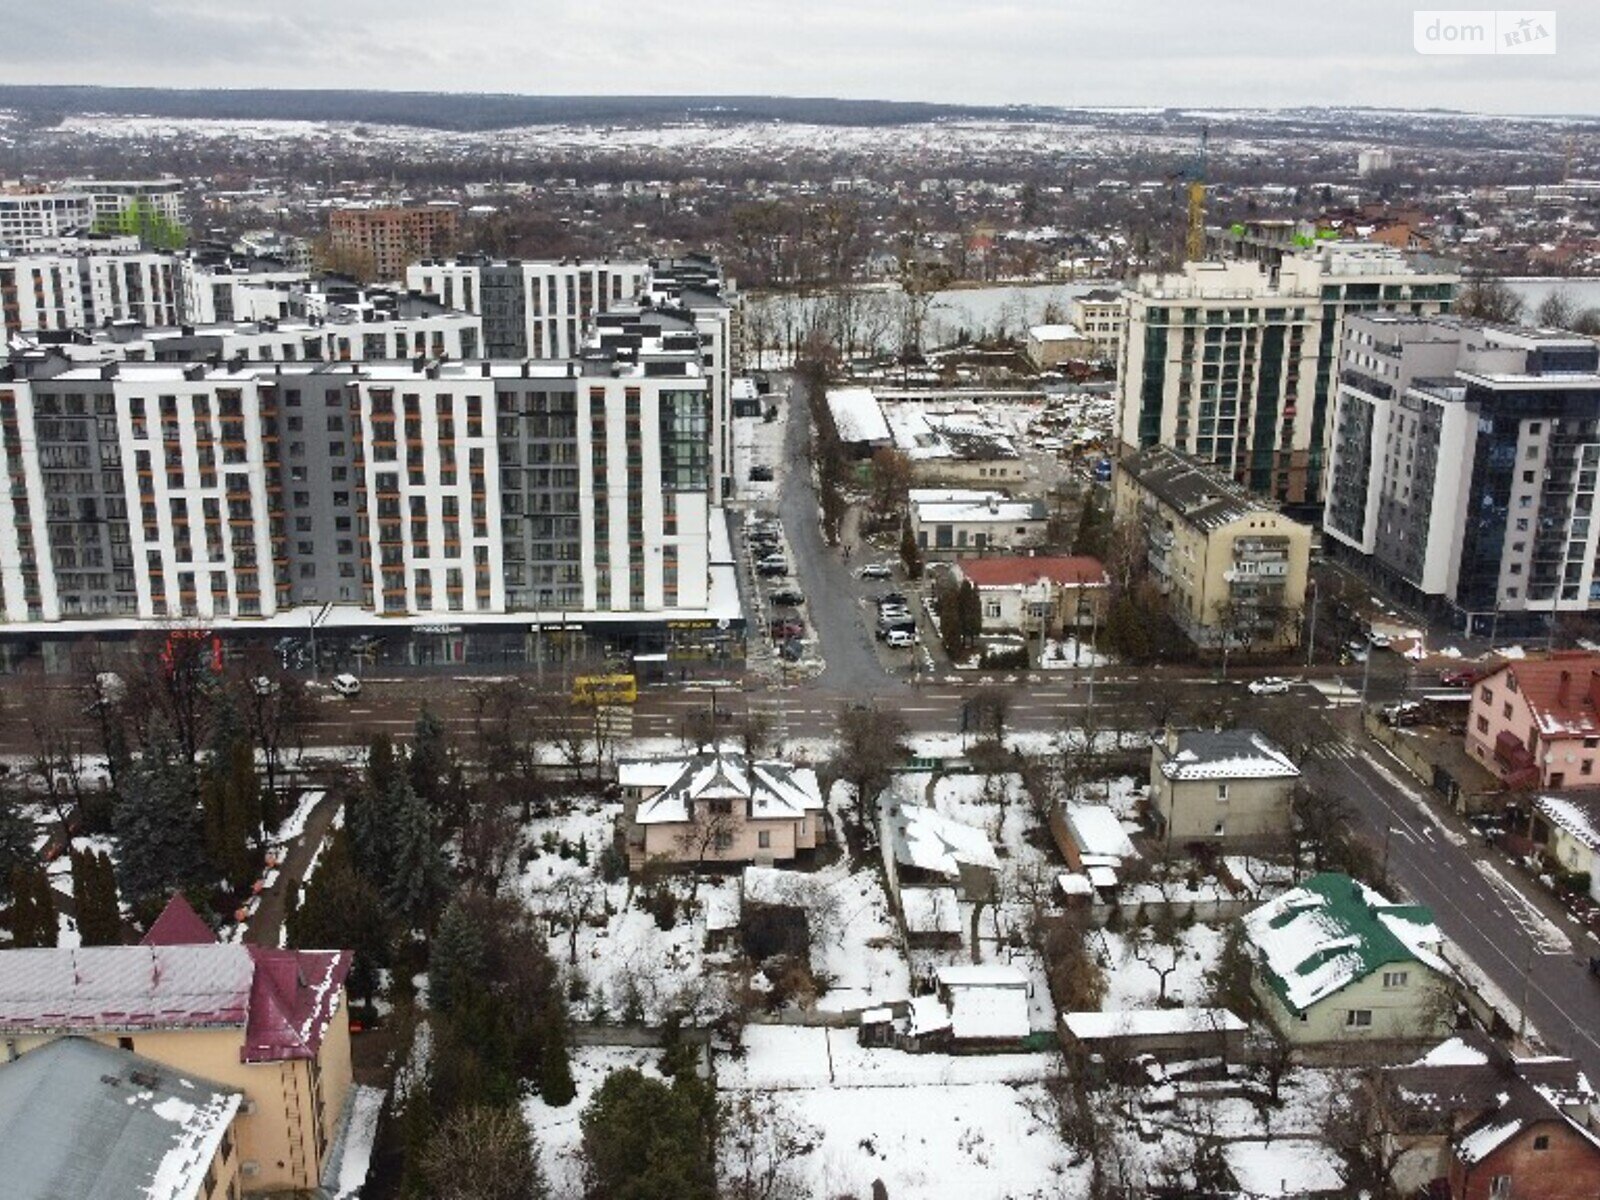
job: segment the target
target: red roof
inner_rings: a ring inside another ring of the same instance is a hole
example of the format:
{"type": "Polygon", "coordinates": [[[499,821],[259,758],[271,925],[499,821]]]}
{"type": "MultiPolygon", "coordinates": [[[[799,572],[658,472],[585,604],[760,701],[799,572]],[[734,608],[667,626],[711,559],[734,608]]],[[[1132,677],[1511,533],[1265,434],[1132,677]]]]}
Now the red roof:
{"type": "Polygon", "coordinates": [[[963,576],[977,587],[997,587],[1027,585],[1046,579],[1063,586],[1102,586],[1109,583],[1103,565],[1097,558],[1085,556],[996,556],[959,560],[957,564],[963,576]]]}
{"type": "Polygon", "coordinates": [[[351,951],[298,951],[249,946],[255,969],[250,993],[249,1014],[242,1057],[246,1063],[314,1058],[330,1023],[351,964],[351,951]]]}
{"type": "Polygon", "coordinates": [[[1523,697],[1541,738],[1600,735],[1600,654],[1581,651],[1557,652],[1547,658],[1512,661],[1480,681],[1480,685],[1492,683],[1502,676],[1515,681],[1515,691],[1523,697]]]}
{"type": "Polygon", "coordinates": [[[216,934],[194,910],[182,893],[174,893],[160,915],[141,940],[140,945],[153,946],[196,945],[216,943],[216,934]]]}

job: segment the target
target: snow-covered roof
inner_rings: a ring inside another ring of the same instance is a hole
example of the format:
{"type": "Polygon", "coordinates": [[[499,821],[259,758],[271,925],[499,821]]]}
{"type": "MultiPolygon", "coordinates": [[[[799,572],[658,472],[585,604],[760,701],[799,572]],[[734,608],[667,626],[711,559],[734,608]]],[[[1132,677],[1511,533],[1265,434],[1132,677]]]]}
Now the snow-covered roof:
{"type": "Polygon", "coordinates": [[[1552,823],[1589,848],[1600,849],[1600,805],[1591,799],[1575,799],[1547,796],[1537,799],[1536,809],[1552,823]]]}
{"type": "Polygon", "coordinates": [[[82,1038],[64,1036],[0,1066],[0,1145],[4,1145],[4,1193],[8,1200],[50,1200],[71,1195],[75,1200],[196,1200],[204,1195],[208,1172],[244,1098],[239,1093],[196,1076],[181,1074],[156,1062],[82,1038]]]}
{"type": "Polygon", "coordinates": [[[1244,928],[1266,979],[1291,1011],[1301,1012],[1389,964],[1414,961],[1441,973],[1448,971],[1437,952],[1443,939],[1428,908],[1394,904],[1344,874],[1324,873],[1249,912],[1244,919],[1244,928]]]}
{"type": "Polygon", "coordinates": [[[1463,1136],[1457,1143],[1456,1153],[1463,1162],[1470,1165],[1480,1162],[1517,1133],[1524,1123],[1519,1119],[1512,1119],[1486,1122],[1463,1136]]]}
{"type": "Polygon", "coordinates": [[[791,820],[822,809],[823,801],[815,770],[775,760],[763,760],[750,764],[740,752],[705,750],[687,758],[623,761],[617,766],[620,786],[643,793],[633,820],[640,824],[668,824],[688,822],[690,805],[697,800],[747,800],[750,820],[791,820]]]}
{"type": "Polygon", "coordinates": [[[940,988],[948,993],[952,1034],[957,1040],[1022,1039],[1030,1033],[1027,976],[1017,968],[997,965],[947,966],[938,970],[940,988]]]}
{"type": "Polygon", "coordinates": [[[1064,896],[1090,896],[1093,891],[1093,885],[1086,874],[1074,872],[1066,872],[1058,875],[1057,880],[1058,884],[1064,896]]]}
{"type": "Polygon", "coordinates": [[[772,867],[751,865],[745,868],[742,874],[741,894],[743,903],[764,904],[774,906],[791,906],[804,904],[808,877],[799,872],[772,867]]]}
{"type": "Polygon", "coordinates": [[[872,390],[865,388],[844,388],[831,390],[827,394],[827,400],[834,424],[840,440],[847,443],[891,441],[891,432],[872,390]]]}
{"type": "Polygon", "coordinates": [[[1231,1141],[1222,1146],[1223,1157],[1239,1188],[1242,1200],[1288,1200],[1321,1194],[1336,1195],[1346,1191],[1343,1159],[1333,1148],[1321,1141],[1303,1138],[1276,1138],[1271,1140],[1231,1141]]]}
{"type": "Polygon", "coordinates": [[[1230,730],[1191,730],[1177,733],[1175,748],[1168,748],[1163,742],[1164,757],[1159,766],[1165,778],[1180,781],[1284,778],[1297,778],[1301,772],[1286,755],[1260,732],[1247,729],[1230,730]]]}
{"type": "Polygon", "coordinates": [[[920,523],[976,523],[1009,524],[1021,522],[1043,522],[1049,514],[1041,500],[1012,499],[1000,492],[976,491],[942,491],[935,489],[913,489],[909,495],[911,507],[920,523]]]}
{"type": "Polygon", "coordinates": [[[908,1032],[913,1036],[921,1036],[951,1028],[950,1012],[936,995],[914,996],[909,1005],[908,1032]]]}
{"type": "Polygon", "coordinates": [[[1053,323],[1033,326],[1029,328],[1029,335],[1035,340],[1041,342],[1075,340],[1083,337],[1077,327],[1069,323],[1053,323]]]}
{"type": "Polygon", "coordinates": [[[731,886],[720,886],[703,890],[705,927],[708,933],[724,932],[739,927],[742,909],[740,892],[731,886]]]}
{"type": "Polygon", "coordinates": [[[1122,860],[1137,857],[1137,853],[1116,812],[1108,805],[1079,805],[1067,804],[1063,811],[1066,824],[1074,843],[1082,854],[1104,856],[1122,860]]]}
{"type": "Polygon", "coordinates": [[[954,887],[902,887],[900,891],[901,907],[907,930],[911,933],[960,934],[962,929],[958,898],[954,887]]]}
{"type": "Polygon", "coordinates": [[[1062,1024],[1079,1040],[1088,1041],[1115,1038],[1244,1031],[1248,1024],[1225,1008],[1180,1008],[1176,1009],[1148,1009],[1113,1011],[1071,1012],[1061,1015],[1062,1024]]]}
{"type": "Polygon", "coordinates": [[[999,862],[986,834],[981,830],[952,819],[924,806],[907,804],[901,806],[891,825],[891,834],[896,860],[902,864],[954,878],[962,865],[998,870],[999,862]]]}
{"type": "Polygon", "coordinates": [[[1487,1053],[1475,1046],[1469,1045],[1463,1038],[1455,1037],[1447,1040],[1432,1049],[1413,1065],[1420,1066],[1482,1066],[1487,1064],[1489,1060],[1487,1053]]]}

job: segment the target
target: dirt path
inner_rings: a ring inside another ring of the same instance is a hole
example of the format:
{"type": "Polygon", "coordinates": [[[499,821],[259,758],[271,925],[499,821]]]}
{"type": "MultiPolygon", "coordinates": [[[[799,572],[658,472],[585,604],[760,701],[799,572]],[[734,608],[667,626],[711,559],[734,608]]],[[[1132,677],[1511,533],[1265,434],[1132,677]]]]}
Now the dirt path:
{"type": "Polygon", "coordinates": [[[244,940],[254,944],[276,948],[280,943],[280,930],[285,917],[287,900],[292,888],[298,887],[318,849],[328,835],[341,802],[333,792],[327,792],[308,814],[302,834],[289,844],[278,867],[278,874],[272,885],[263,891],[257,911],[249,920],[244,940]]]}

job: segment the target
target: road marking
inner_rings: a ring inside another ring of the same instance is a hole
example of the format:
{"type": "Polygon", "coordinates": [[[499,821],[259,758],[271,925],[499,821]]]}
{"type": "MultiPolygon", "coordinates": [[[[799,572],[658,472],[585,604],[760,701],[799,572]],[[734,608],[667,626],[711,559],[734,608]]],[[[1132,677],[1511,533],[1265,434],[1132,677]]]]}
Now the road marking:
{"type": "Polygon", "coordinates": [[[1569,954],[1572,950],[1572,941],[1562,929],[1548,918],[1529,900],[1491,863],[1475,859],[1474,866],[1505,903],[1512,917],[1544,954],[1569,954]]]}

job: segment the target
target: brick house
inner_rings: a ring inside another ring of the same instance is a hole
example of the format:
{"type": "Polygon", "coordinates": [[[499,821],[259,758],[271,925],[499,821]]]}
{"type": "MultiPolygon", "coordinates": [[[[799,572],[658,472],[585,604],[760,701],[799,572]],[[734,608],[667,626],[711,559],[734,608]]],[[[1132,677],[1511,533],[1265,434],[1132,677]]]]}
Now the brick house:
{"type": "Polygon", "coordinates": [[[1559,652],[1546,658],[1511,661],[1477,682],[1471,703],[1465,743],[1466,752],[1509,787],[1561,789],[1600,786],[1600,653],[1559,652]]]}

